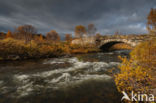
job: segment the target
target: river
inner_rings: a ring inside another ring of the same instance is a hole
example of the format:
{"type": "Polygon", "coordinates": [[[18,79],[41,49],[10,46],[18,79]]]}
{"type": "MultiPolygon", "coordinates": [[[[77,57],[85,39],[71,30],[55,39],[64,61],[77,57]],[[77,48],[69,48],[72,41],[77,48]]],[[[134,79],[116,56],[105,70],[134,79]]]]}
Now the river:
{"type": "Polygon", "coordinates": [[[64,57],[47,59],[37,60],[14,61],[0,62],[0,103],[120,103],[121,98],[121,94],[117,90],[113,78],[112,73],[117,73],[119,70],[116,68],[122,63],[118,58],[119,54],[120,55],[124,56],[127,51],[115,51],[117,52],[100,53],[82,54],[76,55],[72,57],[64,57]]]}

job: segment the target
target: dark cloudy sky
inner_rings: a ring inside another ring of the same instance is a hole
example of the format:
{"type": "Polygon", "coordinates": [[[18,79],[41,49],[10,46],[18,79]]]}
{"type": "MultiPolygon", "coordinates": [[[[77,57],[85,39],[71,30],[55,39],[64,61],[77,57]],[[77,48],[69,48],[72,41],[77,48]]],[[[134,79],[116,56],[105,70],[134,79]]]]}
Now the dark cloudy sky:
{"type": "Polygon", "coordinates": [[[81,24],[86,26],[91,23],[94,23],[100,33],[104,34],[108,33],[109,34],[113,33],[118,30],[119,31],[123,33],[146,33],[146,19],[147,15],[151,8],[156,8],[156,0],[0,0],[0,31],[6,31],[9,29],[14,30],[12,29],[20,25],[26,24],[30,24],[36,27],[39,33],[40,32],[45,33],[53,29],[60,33],[70,33],[74,31],[74,27],[81,24]]]}

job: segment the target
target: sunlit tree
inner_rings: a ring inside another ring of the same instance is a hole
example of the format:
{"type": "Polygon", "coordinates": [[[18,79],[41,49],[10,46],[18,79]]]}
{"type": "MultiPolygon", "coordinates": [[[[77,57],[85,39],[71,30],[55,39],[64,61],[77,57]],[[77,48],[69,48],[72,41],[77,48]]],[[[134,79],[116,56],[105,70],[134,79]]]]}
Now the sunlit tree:
{"type": "Polygon", "coordinates": [[[11,38],[12,37],[12,33],[9,29],[6,35],[6,38],[11,38]]]}
{"type": "Polygon", "coordinates": [[[56,41],[60,41],[60,37],[58,33],[54,30],[52,30],[46,34],[46,39],[49,40],[56,41]]]}
{"type": "Polygon", "coordinates": [[[72,38],[71,34],[66,34],[65,36],[65,40],[68,42],[69,42],[73,39],[72,38]]]}
{"type": "Polygon", "coordinates": [[[156,34],[156,9],[153,9],[153,7],[148,15],[147,20],[148,20],[147,23],[147,28],[151,35],[152,34],[156,34]]]}
{"type": "Polygon", "coordinates": [[[81,38],[82,37],[85,35],[86,35],[87,32],[85,27],[83,25],[79,25],[75,27],[75,37],[81,38]]]}
{"type": "Polygon", "coordinates": [[[24,25],[17,27],[15,31],[15,38],[19,39],[23,39],[27,42],[26,43],[32,40],[32,35],[37,33],[37,32],[36,28],[31,25],[24,25]]]}
{"type": "Polygon", "coordinates": [[[40,34],[39,41],[43,41],[44,40],[42,34],[40,34]]]}

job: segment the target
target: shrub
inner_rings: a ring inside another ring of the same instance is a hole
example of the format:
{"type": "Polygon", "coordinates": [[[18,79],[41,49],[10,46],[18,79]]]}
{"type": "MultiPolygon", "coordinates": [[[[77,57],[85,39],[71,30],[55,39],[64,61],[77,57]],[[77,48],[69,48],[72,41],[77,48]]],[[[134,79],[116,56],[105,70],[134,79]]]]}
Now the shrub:
{"type": "Polygon", "coordinates": [[[33,40],[27,43],[26,44],[24,40],[18,40],[11,38],[6,38],[8,39],[1,40],[0,43],[0,58],[4,60],[9,60],[7,59],[11,60],[15,58],[16,57],[18,57],[18,59],[36,58],[48,57],[52,57],[61,56],[67,54],[69,54],[70,50],[68,45],[67,44],[58,42],[59,43],[49,42],[50,41],[46,42],[47,41],[43,42],[36,42],[33,40]]]}
{"type": "Polygon", "coordinates": [[[149,71],[145,68],[142,68],[142,67],[138,65],[134,65],[132,60],[128,60],[125,58],[124,58],[121,66],[119,66],[120,70],[120,73],[116,75],[115,76],[115,82],[117,86],[117,88],[119,91],[120,92],[125,91],[127,93],[131,93],[131,91],[139,92],[143,92],[144,93],[149,92],[149,88],[151,84],[151,77],[148,73],[147,71],[149,71]]]}
{"type": "Polygon", "coordinates": [[[8,56],[9,55],[18,55],[16,54],[20,55],[23,55],[26,49],[23,41],[17,40],[10,38],[6,38],[8,39],[1,40],[0,43],[0,56],[4,58],[8,56]]]}
{"type": "Polygon", "coordinates": [[[132,91],[143,93],[147,93],[151,92],[152,89],[156,87],[153,86],[156,86],[156,75],[155,77],[156,70],[155,72],[156,66],[156,40],[152,40],[144,42],[139,45],[132,51],[130,55],[130,59],[122,58],[122,63],[120,67],[119,65],[120,73],[116,75],[115,76],[115,82],[117,86],[117,88],[120,92],[122,91],[126,91],[126,93],[130,93],[132,91]]]}

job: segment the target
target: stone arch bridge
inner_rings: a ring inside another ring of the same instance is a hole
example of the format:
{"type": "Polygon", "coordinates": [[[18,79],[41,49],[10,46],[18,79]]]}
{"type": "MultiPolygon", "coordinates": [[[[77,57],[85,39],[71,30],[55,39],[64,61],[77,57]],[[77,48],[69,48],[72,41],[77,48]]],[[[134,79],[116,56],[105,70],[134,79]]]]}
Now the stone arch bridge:
{"type": "Polygon", "coordinates": [[[124,43],[132,47],[134,47],[139,44],[139,43],[143,41],[150,40],[152,37],[148,35],[114,35],[112,36],[101,36],[97,38],[98,37],[89,37],[78,39],[73,40],[72,43],[73,44],[82,44],[80,45],[89,44],[94,45],[98,47],[99,48],[107,49],[115,44],[120,43],[124,43]]]}
{"type": "Polygon", "coordinates": [[[116,44],[121,43],[128,45],[133,48],[134,47],[143,40],[137,40],[125,39],[117,38],[119,39],[115,38],[109,38],[111,39],[100,40],[100,42],[98,41],[96,41],[96,43],[98,47],[99,48],[105,51],[106,51],[111,47],[116,44]]]}

